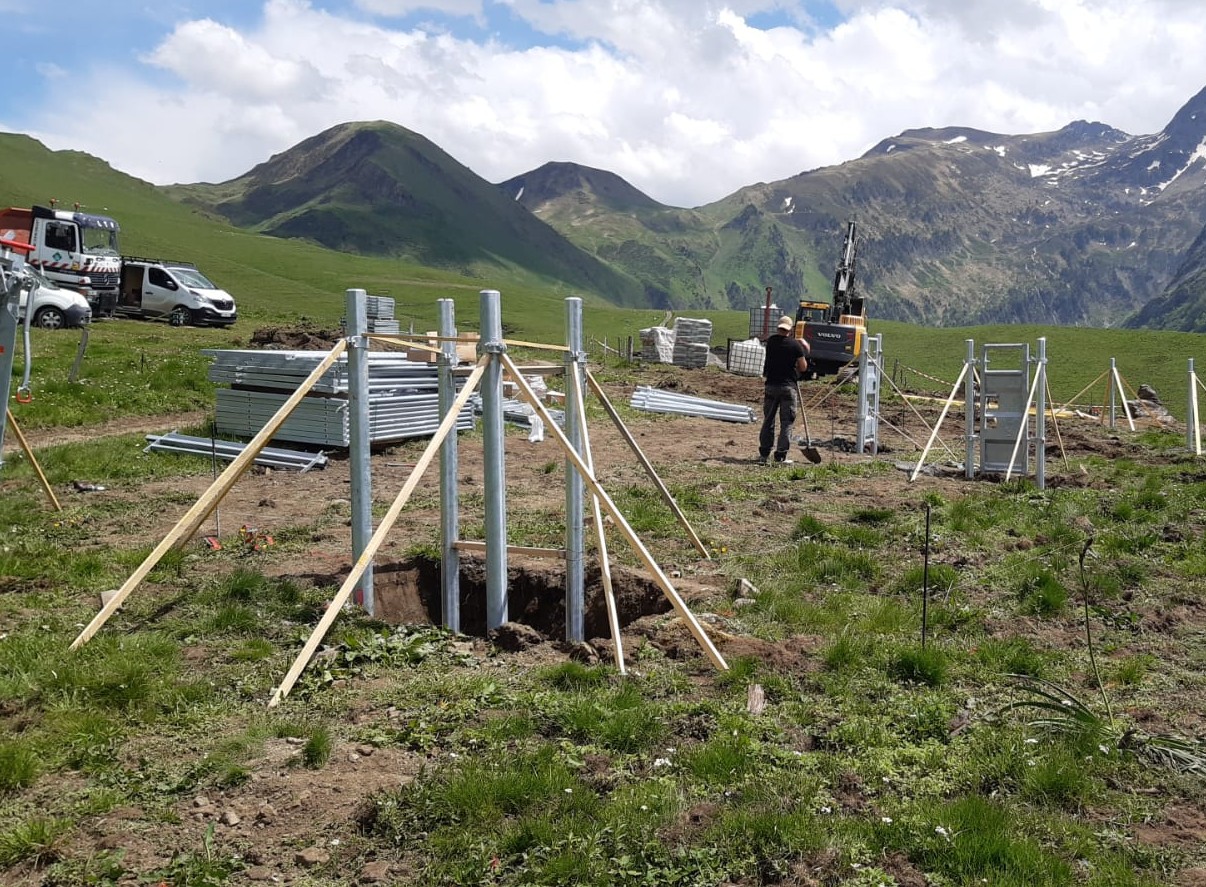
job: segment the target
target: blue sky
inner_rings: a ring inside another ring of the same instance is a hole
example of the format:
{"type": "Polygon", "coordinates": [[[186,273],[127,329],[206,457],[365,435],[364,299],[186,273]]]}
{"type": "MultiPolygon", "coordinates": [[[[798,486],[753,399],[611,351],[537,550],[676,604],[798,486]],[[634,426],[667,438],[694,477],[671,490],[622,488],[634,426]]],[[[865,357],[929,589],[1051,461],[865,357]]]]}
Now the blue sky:
{"type": "Polygon", "coordinates": [[[6,27],[6,69],[28,72],[0,96],[0,129],[31,134],[52,148],[88,151],[129,173],[156,183],[227,180],[327,127],[350,120],[387,119],[421,133],[490,181],[500,181],[554,159],[612,170],[660,201],[691,207],[718,199],[740,187],[842,162],[909,127],[958,125],[1009,133],[1048,131],[1078,119],[1098,120],[1135,134],[1155,133],[1206,84],[1206,30],[1197,0],[583,0],[118,0],[41,4],[0,0],[6,27]]]}

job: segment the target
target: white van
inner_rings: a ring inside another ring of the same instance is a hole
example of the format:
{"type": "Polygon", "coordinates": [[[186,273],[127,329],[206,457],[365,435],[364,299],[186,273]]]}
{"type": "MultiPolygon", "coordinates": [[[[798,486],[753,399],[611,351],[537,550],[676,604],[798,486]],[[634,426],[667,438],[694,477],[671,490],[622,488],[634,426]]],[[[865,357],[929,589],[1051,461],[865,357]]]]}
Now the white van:
{"type": "Polygon", "coordinates": [[[57,329],[81,327],[91,322],[92,310],[87,299],[82,293],[60,286],[30,265],[26,265],[19,298],[18,318],[23,321],[27,305],[32,301],[32,325],[45,329],[57,329]]]}
{"type": "Polygon", "coordinates": [[[129,257],[123,257],[117,313],[147,318],[166,318],[174,326],[193,325],[231,326],[237,319],[237,311],[233,297],[213,283],[191,263],[129,257]]]}

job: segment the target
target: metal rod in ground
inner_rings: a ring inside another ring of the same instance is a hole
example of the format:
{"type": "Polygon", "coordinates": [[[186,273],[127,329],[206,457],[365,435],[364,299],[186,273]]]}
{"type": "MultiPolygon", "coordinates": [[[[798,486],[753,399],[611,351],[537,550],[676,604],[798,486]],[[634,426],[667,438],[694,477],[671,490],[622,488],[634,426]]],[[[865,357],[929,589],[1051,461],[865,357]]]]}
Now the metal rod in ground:
{"type": "MultiPolygon", "coordinates": [[[[965,433],[965,478],[974,479],[976,472],[976,448],[977,442],[976,419],[976,363],[974,338],[965,340],[966,352],[963,373],[961,377],[966,379],[964,391],[965,433]],[[970,366],[972,373],[966,372],[970,366]]],[[[955,384],[952,394],[958,390],[958,383],[955,384]]]]}
{"type": "Polygon", "coordinates": [[[508,620],[506,501],[504,448],[504,425],[501,362],[496,358],[507,351],[502,335],[500,293],[496,290],[482,290],[480,294],[480,339],[482,352],[490,355],[481,386],[483,410],[482,421],[484,460],[486,568],[486,629],[495,629],[508,620]]]}
{"type": "Polygon", "coordinates": [[[923,585],[921,643],[922,649],[926,648],[928,628],[928,587],[929,561],[931,537],[931,506],[928,502],[926,506],[924,551],[923,564],[923,585]]]}
{"type": "MultiPolygon", "coordinates": [[[[584,512],[584,483],[582,477],[568,457],[565,464],[566,480],[565,488],[566,518],[566,593],[565,602],[566,612],[565,639],[570,642],[582,642],[585,638],[584,611],[584,582],[583,571],[585,555],[584,512]]],[[[583,454],[583,395],[580,374],[573,371],[582,355],[582,299],[575,297],[566,298],[566,343],[570,349],[565,356],[566,380],[565,433],[576,453],[583,454]]]]}
{"type": "Polygon", "coordinates": [[[1202,456],[1202,449],[1199,422],[1199,407],[1197,387],[1197,379],[1195,371],[1195,361],[1192,357],[1188,359],[1189,387],[1187,418],[1187,448],[1197,456],[1202,456]]]}
{"type": "MultiPolygon", "coordinates": [[[[215,429],[215,422],[211,419],[210,425],[211,433],[210,437],[211,453],[211,465],[213,480],[216,481],[218,476],[216,438],[214,433],[215,429]]],[[[215,527],[215,538],[220,540],[220,505],[216,505],[214,509],[215,527]]]]}
{"type": "MultiPolygon", "coordinates": [[[[459,450],[458,435],[452,432],[444,440],[440,452],[441,547],[441,592],[443,625],[451,631],[460,632],[460,555],[456,545],[459,539],[458,489],[457,484],[459,450]]],[[[441,419],[447,415],[455,398],[455,380],[452,371],[457,362],[456,341],[442,341],[439,359],[438,378],[439,410],[441,419]]],[[[450,339],[456,337],[454,299],[439,299],[438,303],[440,336],[450,339]]]]}
{"type": "MultiPolygon", "coordinates": [[[[350,288],[345,293],[345,315],[347,322],[348,349],[347,353],[348,375],[350,497],[352,519],[352,553],[354,562],[359,559],[372,535],[369,366],[367,333],[368,329],[366,302],[367,294],[364,289],[350,288]]],[[[362,575],[354,598],[370,616],[376,615],[371,561],[362,575]]]]}

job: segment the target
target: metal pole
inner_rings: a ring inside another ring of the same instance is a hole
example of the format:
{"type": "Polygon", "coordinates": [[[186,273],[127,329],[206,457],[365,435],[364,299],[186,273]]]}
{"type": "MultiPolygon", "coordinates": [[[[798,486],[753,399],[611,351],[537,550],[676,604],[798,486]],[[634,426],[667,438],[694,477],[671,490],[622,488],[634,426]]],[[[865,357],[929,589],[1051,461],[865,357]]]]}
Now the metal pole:
{"type": "MultiPolygon", "coordinates": [[[[456,433],[450,433],[441,445],[440,458],[441,545],[441,592],[443,625],[455,633],[460,631],[460,590],[459,583],[460,557],[456,545],[459,535],[458,492],[457,484],[458,466],[458,438],[456,433]]],[[[438,371],[439,412],[442,419],[451,408],[456,394],[452,369],[457,363],[456,342],[446,341],[441,344],[438,371]]],[[[451,299],[441,299],[437,302],[439,314],[439,333],[441,337],[456,337],[455,302],[451,299]]]]}
{"type": "MultiPolygon", "coordinates": [[[[353,562],[358,561],[372,536],[372,514],[370,439],[370,410],[366,294],[364,289],[346,289],[345,302],[349,387],[349,456],[353,562]]],[[[355,599],[371,617],[375,614],[375,604],[372,566],[370,562],[357,587],[355,599]]]]}
{"type": "Polygon", "coordinates": [[[1038,340],[1038,363],[1037,372],[1041,378],[1037,388],[1036,407],[1035,442],[1035,452],[1036,466],[1035,471],[1036,485],[1040,491],[1045,489],[1045,466],[1046,456],[1045,452],[1046,414],[1047,407],[1046,392],[1046,373],[1048,361],[1046,351],[1046,338],[1041,336],[1038,340]]]}
{"type": "MultiPolygon", "coordinates": [[[[973,339],[966,339],[965,373],[965,475],[966,479],[974,479],[976,472],[975,450],[977,437],[975,416],[976,412],[975,374],[975,347],[973,339]]],[[[986,368],[982,366],[980,376],[984,375],[986,368]]]]}
{"type": "Polygon", "coordinates": [[[1188,358],[1189,378],[1189,390],[1187,420],[1187,445],[1191,452],[1198,456],[1202,455],[1202,451],[1199,421],[1199,405],[1197,387],[1198,383],[1195,371],[1195,363],[1194,358],[1188,358]]]}
{"type": "MultiPolygon", "coordinates": [[[[585,639],[584,616],[584,480],[568,457],[565,462],[566,480],[566,641],[579,642],[585,639]]],[[[583,455],[583,438],[581,417],[584,413],[582,400],[584,392],[576,380],[582,378],[583,373],[573,373],[572,364],[582,361],[582,300],[576,296],[565,299],[566,309],[566,344],[570,350],[566,353],[565,385],[566,389],[565,422],[566,437],[576,453],[583,455]]]]}
{"type": "Polygon", "coordinates": [[[921,645],[924,650],[927,642],[928,626],[928,591],[929,565],[931,541],[931,504],[926,502],[925,523],[925,535],[923,569],[923,583],[921,645]]]}
{"type": "Polygon", "coordinates": [[[508,621],[506,498],[505,474],[502,379],[502,365],[498,356],[507,352],[502,336],[500,293],[496,290],[482,290],[480,294],[481,351],[491,355],[482,382],[485,503],[486,579],[486,629],[496,628],[508,621]]]}
{"type": "Polygon", "coordinates": [[[1116,425],[1116,388],[1117,380],[1116,359],[1111,357],[1110,363],[1109,404],[1109,426],[1112,430],[1116,425]]]}

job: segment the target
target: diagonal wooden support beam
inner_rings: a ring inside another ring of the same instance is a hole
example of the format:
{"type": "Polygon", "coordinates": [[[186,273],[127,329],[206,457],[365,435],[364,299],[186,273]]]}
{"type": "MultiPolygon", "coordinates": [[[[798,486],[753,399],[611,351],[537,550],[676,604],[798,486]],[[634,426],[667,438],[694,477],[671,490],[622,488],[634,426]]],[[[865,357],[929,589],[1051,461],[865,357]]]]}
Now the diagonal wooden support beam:
{"type": "Polygon", "coordinates": [[[322,617],[269,702],[269,707],[276,707],[291,690],[302,673],[376,554],[430,464],[438,453],[445,439],[454,428],[460,413],[477,387],[492,356],[484,354],[438,427],[433,437],[415,465],[400,491],[339,590],[329,604],[322,617]]]}
{"type": "Polygon", "coordinates": [[[71,644],[70,649],[74,650],[86,643],[105,623],[169,550],[190,538],[268,443],[298,404],[346,349],[346,340],[340,340],[255,436],[157,546],[71,644]]]}
{"type": "Polygon", "coordinates": [[[593,375],[587,369],[586,376],[589,386],[598,398],[620,433],[635,455],[679,523],[684,529],[695,547],[705,560],[712,560],[706,546],[699,537],[649,460],[645,455],[593,375]]]}
{"type": "MultiPolygon", "coordinates": [[[[626,674],[626,670],[617,605],[612,582],[606,535],[598,496],[592,494],[591,499],[593,521],[595,526],[602,584],[610,629],[612,634],[616,664],[621,675],[626,674]]],[[[582,445],[584,461],[588,469],[593,473],[594,469],[585,409],[583,397],[572,398],[578,410],[578,420],[582,438],[582,445]]],[[[570,364],[573,384],[578,391],[582,391],[582,367],[575,361],[570,364]]]]}
{"type": "Polygon", "coordinates": [[[708,657],[719,670],[728,670],[727,664],[700,624],[608,494],[599,483],[558,425],[553,421],[547,410],[508,355],[504,353],[499,355],[504,366],[517,382],[520,396],[534,409],[554,436],[587,485],[616,523],[634,551],[644,564],[708,657]]]}

